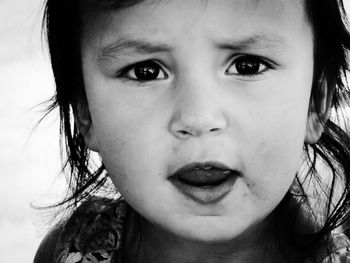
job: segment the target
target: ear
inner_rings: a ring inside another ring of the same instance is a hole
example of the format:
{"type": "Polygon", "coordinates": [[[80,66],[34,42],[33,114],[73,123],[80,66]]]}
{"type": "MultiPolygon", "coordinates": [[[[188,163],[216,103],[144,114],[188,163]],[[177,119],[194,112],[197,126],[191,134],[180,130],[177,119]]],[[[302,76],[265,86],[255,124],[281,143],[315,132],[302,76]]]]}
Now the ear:
{"type": "Polygon", "coordinates": [[[78,99],[77,103],[73,109],[75,124],[76,124],[80,134],[81,134],[84,140],[85,144],[90,150],[98,152],[98,145],[96,136],[94,130],[93,124],[90,113],[88,103],[86,98],[84,99],[78,99]]]}
{"type": "Polygon", "coordinates": [[[306,130],[305,139],[305,143],[309,144],[313,144],[317,143],[321,136],[324,130],[325,125],[330,116],[333,96],[335,88],[335,83],[328,83],[326,78],[322,78],[318,83],[318,84],[312,95],[310,99],[306,130]]]}

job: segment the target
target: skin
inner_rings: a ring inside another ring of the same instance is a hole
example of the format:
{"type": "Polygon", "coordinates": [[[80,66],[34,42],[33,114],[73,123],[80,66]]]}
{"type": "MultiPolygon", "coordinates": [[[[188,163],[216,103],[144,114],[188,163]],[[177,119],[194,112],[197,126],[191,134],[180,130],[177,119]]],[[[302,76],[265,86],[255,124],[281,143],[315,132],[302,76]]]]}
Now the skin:
{"type": "Polygon", "coordinates": [[[293,181],[301,159],[303,143],[317,140],[319,132],[308,128],[317,126],[313,112],[308,111],[313,73],[313,36],[311,27],[305,15],[302,1],[288,0],[236,0],[190,1],[168,0],[164,1],[145,1],[128,8],[111,12],[108,17],[104,14],[86,18],[82,44],[83,73],[88,105],[76,115],[86,142],[89,148],[99,153],[114,184],[127,201],[143,217],[142,228],[143,244],[139,258],[135,258],[135,262],[222,262],[252,262],[255,255],[263,263],[265,255],[268,262],[282,262],[274,248],[274,242],[266,232],[270,230],[272,213],[287,192],[293,181]],[[169,180],[170,175],[187,163],[217,160],[240,173],[230,193],[219,202],[212,204],[201,204],[186,197],[175,188],[169,180]],[[149,81],[138,81],[131,65],[146,60],[156,61],[161,70],[156,79],[149,81]],[[261,60],[257,74],[243,75],[237,71],[237,58],[246,55],[255,55],[261,60]],[[136,40],[148,43],[148,48],[132,45],[136,40]]]}

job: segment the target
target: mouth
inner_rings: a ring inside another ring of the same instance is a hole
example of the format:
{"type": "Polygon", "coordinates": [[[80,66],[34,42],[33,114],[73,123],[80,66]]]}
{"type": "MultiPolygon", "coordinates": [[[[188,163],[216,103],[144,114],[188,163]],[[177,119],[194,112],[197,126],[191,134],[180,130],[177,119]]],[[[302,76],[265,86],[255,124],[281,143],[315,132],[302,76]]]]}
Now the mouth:
{"type": "Polygon", "coordinates": [[[198,203],[205,204],[211,204],[220,202],[231,190],[240,172],[231,169],[225,165],[217,162],[207,162],[205,163],[192,163],[181,168],[168,178],[178,190],[187,197],[198,203]]]}

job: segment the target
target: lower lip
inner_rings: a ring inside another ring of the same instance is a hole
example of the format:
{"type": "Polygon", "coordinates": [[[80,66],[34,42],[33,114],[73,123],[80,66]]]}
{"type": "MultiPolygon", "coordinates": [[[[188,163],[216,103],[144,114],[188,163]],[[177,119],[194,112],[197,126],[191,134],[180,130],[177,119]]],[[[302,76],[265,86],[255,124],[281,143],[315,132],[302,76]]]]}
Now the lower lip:
{"type": "Polygon", "coordinates": [[[220,184],[216,186],[211,186],[199,187],[186,184],[180,181],[175,179],[171,181],[176,188],[183,194],[187,197],[198,203],[207,205],[212,204],[218,203],[225,198],[226,195],[231,191],[234,184],[237,178],[238,177],[234,175],[232,175],[220,184]]]}

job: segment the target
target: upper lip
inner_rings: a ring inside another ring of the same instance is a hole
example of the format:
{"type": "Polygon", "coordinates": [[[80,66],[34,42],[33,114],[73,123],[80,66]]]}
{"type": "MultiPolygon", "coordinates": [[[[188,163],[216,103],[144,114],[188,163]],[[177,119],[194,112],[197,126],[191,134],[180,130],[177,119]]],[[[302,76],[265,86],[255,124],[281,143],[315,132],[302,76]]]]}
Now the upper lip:
{"type": "Polygon", "coordinates": [[[193,162],[186,165],[182,167],[176,171],[169,177],[174,178],[175,178],[179,176],[181,174],[191,171],[199,169],[207,170],[212,169],[216,169],[224,171],[232,171],[232,169],[226,165],[222,163],[215,161],[209,161],[207,162],[193,162]]]}

